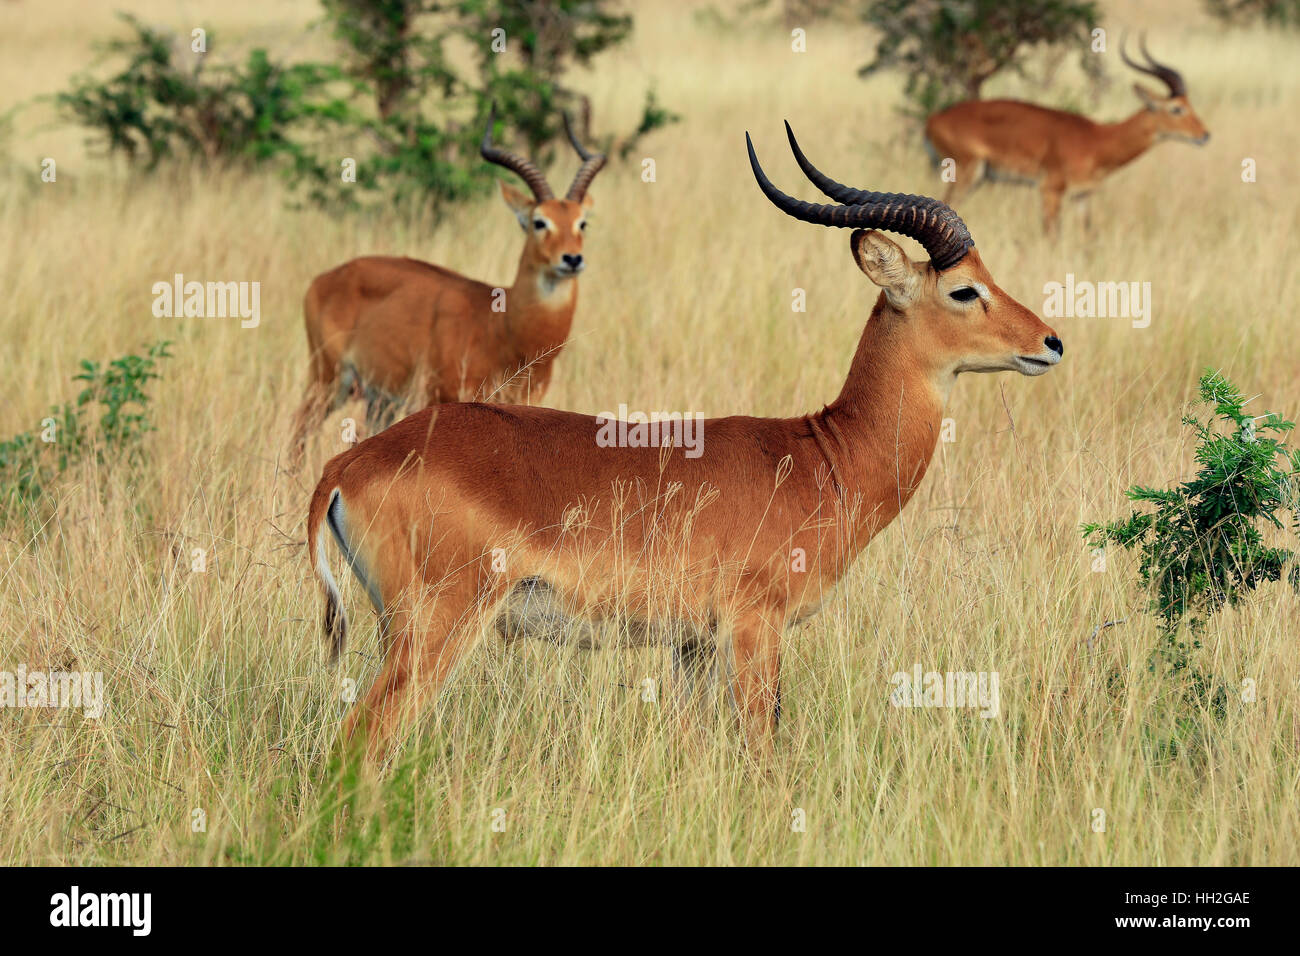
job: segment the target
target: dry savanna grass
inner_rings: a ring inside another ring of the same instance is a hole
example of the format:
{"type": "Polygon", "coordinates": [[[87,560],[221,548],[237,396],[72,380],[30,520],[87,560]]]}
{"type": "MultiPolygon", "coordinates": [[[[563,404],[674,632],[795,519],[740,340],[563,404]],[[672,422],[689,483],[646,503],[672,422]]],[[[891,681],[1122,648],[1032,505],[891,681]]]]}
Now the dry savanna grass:
{"type": "MultiPolygon", "coordinates": [[[[1066,360],[1044,378],[964,375],[951,396],[955,441],[941,445],[917,498],[866,550],[818,616],[788,634],[777,757],[764,773],[750,766],[723,698],[693,744],[684,742],[667,708],[668,653],[480,643],[384,776],[361,781],[352,810],[338,814],[322,766],[352,680],[363,692],[379,666],[373,615],[353,581],[344,588],[355,640],[338,668],[324,664],[318,592],[302,547],[307,498],[323,460],[340,450],[340,411],[314,439],[303,474],[282,467],[292,413],[306,378],[300,297],[314,274],[362,252],[405,253],[508,283],[522,239],[498,197],[463,207],[436,225],[418,208],[364,221],[292,208],[280,177],[180,167],[145,177],[97,156],[41,102],[19,112],[0,146],[0,272],[5,278],[3,436],[28,428],[72,393],[77,360],[118,356],[157,338],[173,339],[141,465],[78,465],[56,489],[57,510],[41,529],[11,523],[0,534],[0,668],[100,670],[109,704],[99,721],[69,710],[0,712],[0,845],[5,863],[940,864],[1287,864],[1299,861],[1295,595],[1272,586],[1209,625],[1202,663],[1235,689],[1224,720],[1178,710],[1175,690],[1145,669],[1156,635],[1129,555],[1114,553],[1098,574],[1077,526],[1126,513],[1126,486],[1171,483],[1188,474],[1191,452],[1178,419],[1204,366],[1220,368],[1267,409],[1300,413],[1295,326],[1300,80],[1291,37],[1254,29],[1226,31],[1169,0],[1135,9],[1112,3],[1107,25],[1149,28],[1153,51],[1180,67],[1213,138],[1205,148],[1165,143],[1113,177],[1094,200],[1091,232],[1067,209],[1059,241],[1041,238],[1035,192],[1001,184],[978,189],[961,208],[991,273],[1009,293],[1041,312],[1045,282],[1080,279],[1151,282],[1153,321],[1142,330],[1123,319],[1054,319],[1066,360]],[[262,282],[261,325],[241,330],[238,320],[154,318],[151,285],[174,275],[262,282]],[[914,668],[999,672],[1000,714],[890,707],[891,675],[914,668]],[[1192,725],[1178,754],[1162,747],[1180,714],[1192,725]],[[39,183],[42,158],[57,158],[58,183],[39,183]],[[1234,694],[1243,678],[1258,682],[1253,704],[1234,694]],[[644,680],[664,681],[659,701],[643,701],[644,680]],[[1243,158],[1258,162],[1258,183],[1241,182],[1243,158]],[[190,571],[192,549],[207,552],[206,572],[190,571]]],[[[577,320],[547,401],[582,412],[628,407],[787,416],[815,410],[835,396],[877,291],[850,261],[846,233],[797,223],[768,206],[752,182],[742,143],[747,128],[776,183],[812,199],[787,151],[780,120],[789,117],[814,163],[856,186],[938,193],[916,130],[898,114],[900,77],[856,78],[872,38],[855,24],[812,25],[803,55],[774,19],[723,20],[674,3],[639,6],[631,44],[575,76],[600,117],[631,118],[647,82],[685,119],[644,143],[658,179],[643,183],[639,164],[613,165],[598,178],[577,320]],[[806,290],[807,313],[791,311],[792,289],[806,290]]],[[[185,32],[198,22],[218,31],[230,56],[259,44],[286,56],[328,50],[314,1],[193,3],[45,1],[0,4],[0,111],[64,87],[112,30],[115,5],[185,32]]],[[[1091,105],[1070,62],[1049,89],[1009,77],[989,92],[1080,105],[1107,119],[1135,109],[1128,72],[1109,62],[1112,85],[1091,105]]]]}

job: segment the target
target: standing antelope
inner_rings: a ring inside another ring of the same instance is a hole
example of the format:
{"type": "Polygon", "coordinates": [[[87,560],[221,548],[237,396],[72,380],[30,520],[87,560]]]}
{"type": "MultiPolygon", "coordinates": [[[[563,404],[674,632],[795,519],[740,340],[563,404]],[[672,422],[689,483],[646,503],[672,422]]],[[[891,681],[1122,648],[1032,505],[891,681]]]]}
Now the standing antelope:
{"type": "Polygon", "coordinates": [[[1177,71],[1154,60],[1146,49],[1145,38],[1140,38],[1140,48],[1149,65],[1144,67],[1130,60],[1121,44],[1121,57],[1128,66],[1163,81],[1170,95],[1164,97],[1135,82],[1133,90],[1144,105],[1134,115],[1117,123],[1099,123],[1077,114],[1013,100],[964,101],[929,117],[926,126],[927,139],[939,156],[956,160],[956,179],[948,187],[944,202],[954,203],[986,178],[1019,179],[1037,183],[1042,194],[1044,228],[1050,235],[1057,230],[1061,200],[1067,192],[1083,197],[1111,173],[1140,156],[1161,139],[1182,139],[1202,146],[1210,135],[1191,107],[1183,79],[1177,71]]]}
{"type": "Polygon", "coordinates": [[[373,256],[357,258],[315,278],[306,293],[304,310],[311,365],[307,394],[296,418],[292,456],[300,458],[307,433],[359,388],[367,399],[367,427],[377,431],[396,407],[398,397],[417,382],[423,383],[425,405],[473,398],[524,402],[540,400],[548,387],[554,361],[568,338],[577,300],[577,277],[584,269],[583,243],[587,211],[594,203],[587,190],[606,158],[583,149],[565,116],[565,129],[582,163],[564,199],[556,199],[542,172],[531,162],[492,144],[493,112],[480,148],[484,159],[517,173],[531,189],[531,197],[501,181],[501,194],[518,219],[526,238],[513,285],[504,290],[412,258],[373,256]]]}
{"type": "Polygon", "coordinates": [[[307,514],[309,555],[326,596],[325,629],[336,657],[347,636],[340,595],[329,568],[323,526],[327,526],[378,612],[387,659],[364,701],[351,711],[340,734],[340,747],[363,745],[372,760],[385,755],[402,720],[416,714],[474,642],[487,619],[507,638],[530,633],[591,644],[595,629],[563,628],[565,619],[623,622],[621,641],[672,644],[675,664],[691,687],[720,647],[747,738],[760,754],[769,751],[778,715],[781,631],[811,615],[870,539],[891,521],[917,489],[937,444],[944,400],[963,371],[1045,373],[1062,358],[1063,346],[1052,329],[995,284],[958,215],[934,198],[851,190],[812,168],[789,131],[791,147],[811,181],[838,204],[817,206],[788,197],[769,182],[749,144],[752,171],[766,197],[786,214],[814,224],[853,228],[849,247],[859,268],[881,288],[838,398],[818,413],[785,419],[738,416],[705,420],[703,454],[695,458],[671,447],[598,447],[602,418],[539,407],[458,404],[429,407],[327,462],[307,514]],[[927,250],[929,262],[914,262],[878,228],[913,237],[927,250]]]}

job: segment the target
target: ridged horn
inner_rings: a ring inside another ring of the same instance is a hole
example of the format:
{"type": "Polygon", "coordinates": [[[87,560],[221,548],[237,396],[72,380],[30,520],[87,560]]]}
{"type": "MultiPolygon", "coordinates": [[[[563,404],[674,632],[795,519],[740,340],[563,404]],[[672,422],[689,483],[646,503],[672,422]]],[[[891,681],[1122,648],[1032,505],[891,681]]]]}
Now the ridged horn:
{"type": "Polygon", "coordinates": [[[489,162],[503,167],[519,175],[528,186],[539,203],[555,197],[543,174],[534,163],[522,157],[493,145],[491,137],[495,119],[495,104],[492,105],[480,151],[483,158],[489,162]]]}
{"type": "Polygon", "coordinates": [[[602,154],[594,154],[585,149],[573,131],[569,114],[566,110],[563,114],[565,131],[573,147],[583,161],[566,195],[566,199],[573,201],[581,201],[595,176],[606,163],[606,156],[602,154]]]}
{"type": "Polygon", "coordinates": [[[1139,47],[1142,54],[1150,65],[1143,66],[1133,61],[1128,57],[1125,49],[1126,43],[1126,37],[1122,38],[1120,51],[1121,57],[1125,64],[1136,70],[1161,80],[1167,87],[1171,97],[1187,95],[1186,85],[1180,73],[1172,68],[1157,61],[1151,56],[1147,49],[1145,39],[1145,32],[1139,36],[1139,47]]]}
{"type": "Polygon", "coordinates": [[[761,168],[748,133],[746,140],[752,170],[762,191],[775,206],[795,218],[821,225],[845,228],[871,228],[891,231],[913,238],[925,248],[935,268],[941,270],[952,267],[963,259],[974,243],[963,221],[946,203],[919,195],[875,192],[851,188],[832,180],[814,167],[799,148],[788,122],[786,127],[796,160],[810,181],[825,194],[841,204],[833,205],[807,203],[787,195],[773,185],[761,168]]]}

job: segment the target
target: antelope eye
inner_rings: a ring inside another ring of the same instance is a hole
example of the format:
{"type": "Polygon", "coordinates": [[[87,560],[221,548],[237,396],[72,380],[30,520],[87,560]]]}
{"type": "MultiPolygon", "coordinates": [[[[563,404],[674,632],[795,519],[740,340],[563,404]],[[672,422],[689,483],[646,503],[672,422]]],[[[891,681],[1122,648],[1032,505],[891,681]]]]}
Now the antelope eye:
{"type": "Polygon", "coordinates": [[[1171,115],[1177,116],[1182,114],[1184,112],[1183,108],[1179,105],[1174,105],[1170,110],[1171,115]]]}
{"type": "Polygon", "coordinates": [[[587,223],[585,220],[579,223],[579,227],[580,231],[584,231],[587,227],[587,223]]]}
{"type": "Polygon", "coordinates": [[[538,230],[542,230],[546,228],[547,224],[545,220],[539,219],[534,219],[533,224],[534,228],[538,230]]]}
{"type": "Polygon", "coordinates": [[[955,300],[962,302],[968,302],[978,298],[979,294],[976,290],[970,287],[962,287],[952,291],[949,296],[955,300]]]}

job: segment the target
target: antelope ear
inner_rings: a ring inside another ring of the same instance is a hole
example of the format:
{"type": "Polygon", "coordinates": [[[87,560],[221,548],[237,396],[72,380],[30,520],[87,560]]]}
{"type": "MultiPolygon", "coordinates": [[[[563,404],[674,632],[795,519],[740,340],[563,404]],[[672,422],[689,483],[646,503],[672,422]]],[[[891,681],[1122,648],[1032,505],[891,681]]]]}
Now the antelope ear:
{"type": "Polygon", "coordinates": [[[904,310],[914,303],[920,294],[921,283],[917,268],[898,245],[877,231],[854,230],[850,239],[851,249],[858,266],[871,281],[882,288],[891,304],[899,310],[904,310]]]}
{"type": "Polygon", "coordinates": [[[504,181],[499,181],[501,193],[504,200],[514,213],[521,226],[527,233],[530,229],[532,213],[535,203],[533,197],[525,194],[504,181]]]}
{"type": "Polygon", "coordinates": [[[1158,109],[1163,99],[1159,94],[1139,83],[1133,83],[1133,90],[1136,95],[1142,102],[1145,106],[1147,110],[1153,111],[1158,109]]]}

